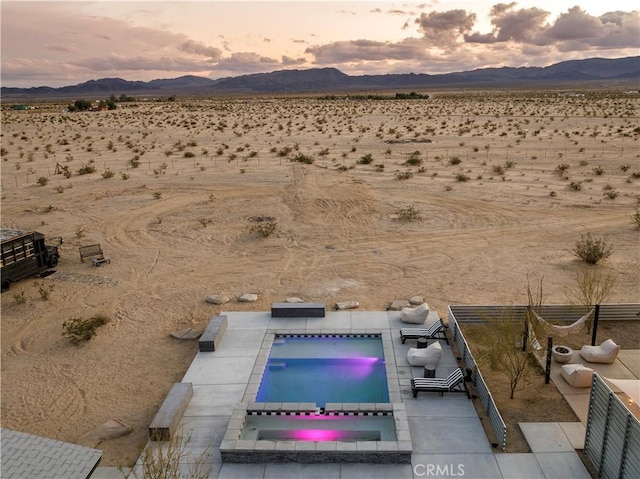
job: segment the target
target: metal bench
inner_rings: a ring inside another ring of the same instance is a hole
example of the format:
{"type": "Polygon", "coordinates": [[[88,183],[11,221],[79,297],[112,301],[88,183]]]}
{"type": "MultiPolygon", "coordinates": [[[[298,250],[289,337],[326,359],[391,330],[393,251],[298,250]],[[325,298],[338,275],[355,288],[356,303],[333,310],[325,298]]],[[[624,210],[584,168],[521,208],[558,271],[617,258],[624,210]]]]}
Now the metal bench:
{"type": "Polygon", "coordinates": [[[154,418],[149,428],[149,438],[153,441],[166,441],[170,440],[176,429],[193,395],[193,387],[192,383],[184,383],[174,383],[172,387],[154,418]]]}
{"type": "Polygon", "coordinates": [[[275,318],[293,318],[316,317],[325,317],[325,305],[322,303],[273,303],[271,309],[271,316],[275,318]]]}
{"type": "Polygon", "coordinates": [[[80,247],[79,250],[81,262],[83,262],[87,258],[91,258],[94,267],[96,267],[104,263],[110,263],[110,258],[104,256],[104,253],[100,245],[101,244],[94,244],[80,247]]]}
{"type": "Polygon", "coordinates": [[[213,316],[199,340],[199,351],[204,352],[208,352],[215,351],[227,327],[228,323],[226,315],[220,315],[216,316],[213,316]]]}

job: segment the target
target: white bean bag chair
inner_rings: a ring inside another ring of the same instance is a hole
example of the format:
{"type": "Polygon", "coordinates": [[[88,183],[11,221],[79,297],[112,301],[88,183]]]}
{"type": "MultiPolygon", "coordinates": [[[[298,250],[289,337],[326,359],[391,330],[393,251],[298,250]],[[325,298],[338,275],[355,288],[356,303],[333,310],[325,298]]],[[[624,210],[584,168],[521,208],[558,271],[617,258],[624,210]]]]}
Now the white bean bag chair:
{"type": "Polygon", "coordinates": [[[409,348],[407,355],[407,359],[410,365],[415,366],[425,366],[429,369],[435,369],[439,361],[442,354],[442,347],[439,341],[435,341],[426,348],[409,348]]]}
{"type": "Polygon", "coordinates": [[[602,363],[611,364],[615,362],[620,348],[613,340],[608,339],[599,346],[584,345],[580,351],[580,354],[585,361],[593,363],[602,363]]]}
{"type": "Polygon", "coordinates": [[[592,385],[594,370],[581,364],[567,364],[562,366],[561,367],[561,375],[566,382],[573,387],[580,388],[585,387],[589,387],[592,385]]]}
{"type": "Polygon", "coordinates": [[[410,308],[406,307],[401,309],[401,321],[406,323],[419,324],[423,324],[427,318],[429,311],[429,307],[426,302],[414,308],[410,308]]]}

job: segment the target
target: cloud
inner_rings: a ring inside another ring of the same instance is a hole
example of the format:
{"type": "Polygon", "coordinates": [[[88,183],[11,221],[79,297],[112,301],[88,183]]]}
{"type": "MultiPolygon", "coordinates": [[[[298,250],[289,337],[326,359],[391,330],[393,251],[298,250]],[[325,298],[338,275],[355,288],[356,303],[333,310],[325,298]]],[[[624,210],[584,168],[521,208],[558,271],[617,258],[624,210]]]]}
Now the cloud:
{"type": "Polygon", "coordinates": [[[191,40],[187,40],[187,41],[178,46],[178,50],[187,53],[205,56],[212,61],[218,61],[223,53],[219,48],[207,46],[202,43],[191,40]]]}
{"type": "Polygon", "coordinates": [[[131,56],[112,54],[107,56],[94,57],[71,61],[68,64],[93,71],[100,72],[135,71],[169,71],[192,72],[205,72],[210,70],[211,66],[210,62],[187,59],[183,57],[131,56]]]}
{"type": "Polygon", "coordinates": [[[460,43],[464,34],[470,32],[476,20],[476,14],[472,12],[468,14],[467,10],[457,9],[444,12],[431,12],[427,14],[423,13],[414,21],[418,25],[424,39],[434,46],[450,49],[460,43]]]}
{"type": "Polygon", "coordinates": [[[571,8],[557,18],[550,24],[546,22],[549,12],[536,8],[521,9],[515,10],[516,2],[495,4],[491,11],[491,22],[494,28],[491,33],[474,32],[463,36],[466,43],[473,44],[484,44],[512,42],[529,51],[531,46],[552,46],[558,51],[586,51],[596,49],[618,49],[638,47],[640,36],[640,18],[638,12],[610,12],[598,17],[589,14],[577,6],[571,8]]]}
{"type": "Polygon", "coordinates": [[[235,52],[237,53],[232,53],[230,57],[222,58],[216,64],[211,66],[211,70],[221,70],[242,73],[264,72],[280,65],[280,63],[277,59],[260,55],[253,52],[235,52]]]}
{"type": "Polygon", "coordinates": [[[598,17],[592,16],[576,6],[563,13],[549,29],[545,32],[545,36],[548,41],[557,43],[559,49],[563,51],[588,49],[638,48],[640,41],[640,15],[638,11],[628,12],[610,12],[598,17]]]}
{"type": "Polygon", "coordinates": [[[304,57],[294,58],[284,55],[283,54],[281,64],[284,66],[295,66],[304,65],[307,61],[304,57]]]}
{"type": "Polygon", "coordinates": [[[426,45],[421,40],[409,38],[396,43],[367,40],[340,41],[318,46],[313,46],[306,49],[305,53],[312,55],[315,59],[314,63],[325,64],[337,64],[347,62],[389,60],[401,60],[425,58],[427,56],[426,45]]]}

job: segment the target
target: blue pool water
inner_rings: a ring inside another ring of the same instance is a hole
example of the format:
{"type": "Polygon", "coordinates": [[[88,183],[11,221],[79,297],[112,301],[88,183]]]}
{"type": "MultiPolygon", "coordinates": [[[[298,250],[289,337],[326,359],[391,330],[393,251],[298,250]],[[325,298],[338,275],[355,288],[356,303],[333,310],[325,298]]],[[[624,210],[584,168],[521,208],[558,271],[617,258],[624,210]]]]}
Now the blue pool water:
{"type": "Polygon", "coordinates": [[[389,402],[389,398],[381,337],[335,337],[325,336],[323,337],[277,337],[274,341],[271,351],[256,398],[256,402],[313,402],[319,407],[324,407],[327,402],[346,403],[358,402],[381,403],[389,402]]]}

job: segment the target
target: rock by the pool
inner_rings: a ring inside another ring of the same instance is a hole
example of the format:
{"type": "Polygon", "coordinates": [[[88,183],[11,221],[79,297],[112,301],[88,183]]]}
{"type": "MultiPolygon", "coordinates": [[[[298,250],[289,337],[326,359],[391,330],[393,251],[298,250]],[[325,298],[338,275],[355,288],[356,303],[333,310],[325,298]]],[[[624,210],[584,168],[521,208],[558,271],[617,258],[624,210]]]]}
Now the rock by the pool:
{"type": "Polygon", "coordinates": [[[410,305],[409,301],[405,300],[394,300],[389,307],[388,310],[393,311],[399,311],[403,308],[406,307],[410,307],[410,305]]]}
{"type": "Polygon", "coordinates": [[[258,300],[258,298],[257,294],[251,293],[246,293],[241,295],[238,299],[239,302],[254,302],[258,300]]]}
{"type": "Polygon", "coordinates": [[[297,297],[288,297],[290,298],[286,298],[285,302],[288,303],[302,303],[304,302],[301,298],[297,297]]]}
{"type": "Polygon", "coordinates": [[[214,294],[207,297],[206,302],[211,304],[220,305],[228,303],[230,300],[227,296],[220,294],[214,294]]]}
{"type": "Polygon", "coordinates": [[[336,310],[344,310],[353,309],[359,307],[359,302],[355,301],[344,301],[342,302],[336,302],[335,307],[336,310]]]}
{"type": "Polygon", "coordinates": [[[418,296],[414,296],[409,299],[409,303],[413,306],[416,306],[424,303],[425,301],[424,297],[422,296],[420,296],[416,295],[418,296]]]}

